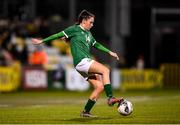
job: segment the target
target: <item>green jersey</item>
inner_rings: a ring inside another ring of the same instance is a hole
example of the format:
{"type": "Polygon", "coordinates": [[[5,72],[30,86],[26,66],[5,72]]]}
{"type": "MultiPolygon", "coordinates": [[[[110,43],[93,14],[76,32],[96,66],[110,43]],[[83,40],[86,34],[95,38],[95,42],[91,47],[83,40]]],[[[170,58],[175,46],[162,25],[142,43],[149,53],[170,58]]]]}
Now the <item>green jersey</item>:
{"type": "Polygon", "coordinates": [[[110,50],[105,47],[96,41],[92,35],[90,31],[85,30],[78,25],[74,25],[67,28],[63,31],[50,36],[44,39],[43,40],[44,44],[45,43],[52,40],[59,38],[64,37],[64,36],[70,40],[70,45],[71,51],[73,58],[74,66],[76,66],[82,59],[87,58],[91,58],[90,49],[92,46],[104,52],[109,53],[110,50]]]}
{"type": "Polygon", "coordinates": [[[93,37],[90,31],[83,30],[79,25],[74,25],[72,26],[71,26],[65,29],[63,32],[67,39],[68,38],[70,41],[70,45],[71,51],[73,58],[75,67],[83,58],[91,58],[90,49],[96,42],[96,41],[93,37]]]}

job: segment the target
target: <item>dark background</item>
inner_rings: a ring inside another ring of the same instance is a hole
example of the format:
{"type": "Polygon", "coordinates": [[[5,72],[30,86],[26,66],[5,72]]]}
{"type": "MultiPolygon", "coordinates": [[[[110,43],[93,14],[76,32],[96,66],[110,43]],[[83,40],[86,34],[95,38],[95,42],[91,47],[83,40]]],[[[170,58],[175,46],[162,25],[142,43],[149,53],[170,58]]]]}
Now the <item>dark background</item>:
{"type": "MultiPolygon", "coordinates": [[[[121,24],[120,26],[121,17],[117,17],[116,23],[117,23],[115,31],[116,33],[116,37],[120,37],[123,46],[118,45],[118,40],[112,41],[114,37],[111,33],[113,22],[111,18],[112,13],[114,8],[117,13],[116,17],[122,10],[121,6],[113,6],[112,2],[115,1],[120,5],[121,0],[74,0],[73,8],[71,8],[72,0],[11,0],[1,0],[0,7],[0,14],[1,18],[5,17],[11,19],[18,18],[23,21],[26,20],[31,20],[38,17],[42,17],[48,20],[52,15],[57,14],[61,16],[61,23],[57,24],[55,28],[51,28],[49,33],[45,32],[43,38],[49,35],[62,30],[66,27],[72,24],[76,21],[76,17],[81,10],[85,9],[95,14],[96,18],[94,26],[96,26],[92,30],[92,32],[97,41],[99,41],[106,46],[111,48],[113,51],[112,43],[117,41],[116,51],[119,48],[123,49],[117,52],[122,53],[126,60],[126,64],[122,65],[117,63],[117,66],[131,67],[135,65],[136,61],[139,56],[143,56],[144,58],[146,68],[152,67],[157,69],[160,65],[160,64],[169,62],[172,63],[179,63],[180,59],[180,27],[180,13],[178,9],[180,8],[180,0],[128,0],[128,15],[126,15],[128,18],[128,29],[127,33],[120,32],[121,24]],[[163,8],[167,10],[165,14],[159,13],[155,13],[155,18],[153,21],[152,8],[156,9],[163,8]],[[168,13],[170,12],[168,9],[175,9],[172,13],[168,13]],[[75,12],[72,14],[71,16],[69,12],[75,12]]],[[[96,57],[101,60],[109,63],[110,61],[107,56],[94,50],[93,52],[96,53],[96,57]]]]}

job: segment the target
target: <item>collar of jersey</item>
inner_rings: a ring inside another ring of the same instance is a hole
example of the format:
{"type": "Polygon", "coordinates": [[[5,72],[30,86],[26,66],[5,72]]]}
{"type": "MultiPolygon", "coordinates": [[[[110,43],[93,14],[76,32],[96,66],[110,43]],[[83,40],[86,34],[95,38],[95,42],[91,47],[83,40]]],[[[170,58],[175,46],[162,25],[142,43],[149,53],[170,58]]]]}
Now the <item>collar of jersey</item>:
{"type": "Polygon", "coordinates": [[[85,30],[80,24],[79,27],[84,31],[88,31],[86,30],[85,30]]]}

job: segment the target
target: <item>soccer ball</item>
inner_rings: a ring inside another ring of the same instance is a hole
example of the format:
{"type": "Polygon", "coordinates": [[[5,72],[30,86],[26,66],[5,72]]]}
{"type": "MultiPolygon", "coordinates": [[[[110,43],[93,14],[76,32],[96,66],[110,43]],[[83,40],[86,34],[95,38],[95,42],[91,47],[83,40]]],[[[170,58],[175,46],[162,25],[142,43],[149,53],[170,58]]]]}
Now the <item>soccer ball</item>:
{"type": "Polygon", "coordinates": [[[117,110],[120,114],[125,116],[130,115],[133,111],[133,106],[131,102],[127,100],[124,100],[124,101],[118,104],[117,110]]]}

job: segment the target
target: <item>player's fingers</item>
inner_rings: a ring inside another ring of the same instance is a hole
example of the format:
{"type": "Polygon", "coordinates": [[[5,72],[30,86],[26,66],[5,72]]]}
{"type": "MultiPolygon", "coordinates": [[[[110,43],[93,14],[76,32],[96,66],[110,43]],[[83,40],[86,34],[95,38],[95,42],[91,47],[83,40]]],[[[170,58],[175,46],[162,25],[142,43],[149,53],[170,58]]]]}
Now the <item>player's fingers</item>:
{"type": "Polygon", "coordinates": [[[37,44],[37,40],[33,38],[31,40],[33,44],[37,44]]]}
{"type": "Polygon", "coordinates": [[[117,60],[119,60],[119,57],[117,55],[117,60]]]}
{"type": "Polygon", "coordinates": [[[32,38],[32,43],[36,45],[36,44],[40,44],[41,42],[41,40],[32,38]]]}
{"type": "Polygon", "coordinates": [[[114,52],[114,56],[118,61],[119,59],[119,58],[117,54],[115,53],[114,52]]]}

